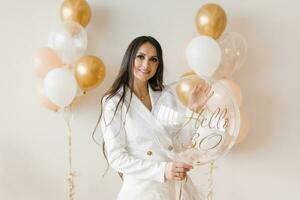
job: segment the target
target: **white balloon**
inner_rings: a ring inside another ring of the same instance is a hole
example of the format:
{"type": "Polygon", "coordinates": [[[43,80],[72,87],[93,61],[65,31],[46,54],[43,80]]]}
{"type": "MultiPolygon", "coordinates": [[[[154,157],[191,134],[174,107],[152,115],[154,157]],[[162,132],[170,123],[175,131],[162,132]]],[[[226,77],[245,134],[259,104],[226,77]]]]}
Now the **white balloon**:
{"type": "Polygon", "coordinates": [[[71,21],[66,21],[52,33],[51,34],[49,40],[48,45],[56,50],[63,60],[65,64],[72,64],[78,59],[85,53],[87,46],[87,34],[83,27],[79,24],[75,22],[71,21]]]}
{"type": "Polygon", "coordinates": [[[67,106],[72,102],[76,95],[77,91],[77,83],[71,71],[65,67],[63,68],[57,68],[52,70],[48,72],[43,82],[45,95],[55,104],[61,107],[63,107],[67,106]]]}
{"type": "Polygon", "coordinates": [[[188,63],[192,69],[194,69],[199,75],[204,76],[208,76],[208,77],[212,76],[215,71],[218,67],[220,63],[221,59],[221,50],[219,44],[212,38],[208,36],[199,36],[191,40],[186,50],[186,56],[188,63]]]}

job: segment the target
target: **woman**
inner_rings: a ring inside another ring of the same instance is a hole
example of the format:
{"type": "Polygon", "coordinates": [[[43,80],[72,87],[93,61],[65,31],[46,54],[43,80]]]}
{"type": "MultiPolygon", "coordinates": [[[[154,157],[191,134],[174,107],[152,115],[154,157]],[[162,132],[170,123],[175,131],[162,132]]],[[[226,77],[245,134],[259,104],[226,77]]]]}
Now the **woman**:
{"type": "MultiPolygon", "coordinates": [[[[105,154],[110,165],[117,171],[123,174],[123,184],[118,196],[118,200],[173,200],[177,199],[176,189],[176,182],[186,180],[187,172],[193,168],[190,164],[171,161],[165,154],[159,141],[161,135],[168,136],[163,127],[154,117],[152,112],[155,102],[164,88],[163,81],[163,65],[162,50],[160,45],[153,37],[147,36],[141,36],[133,40],[127,49],[122,62],[120,71],[110,90],[106,92],[102,100],[103,111],[100,117],[100,121],[105,144],[105,154]]],[[[188,200],[199,200],[198,194],[189,178],[181,190],[183,199],[188,200]]],[[[172,151],[172,143],[167,139],[168,150],[172,151]]]]}

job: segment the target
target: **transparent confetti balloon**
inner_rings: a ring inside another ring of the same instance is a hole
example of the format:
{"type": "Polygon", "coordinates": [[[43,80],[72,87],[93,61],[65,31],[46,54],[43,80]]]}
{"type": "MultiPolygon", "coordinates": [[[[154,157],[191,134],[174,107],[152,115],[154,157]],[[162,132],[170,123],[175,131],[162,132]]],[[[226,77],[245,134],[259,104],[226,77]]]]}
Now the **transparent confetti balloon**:
{"type": "Polygon", "coordinates": [[[235,32],[229,32],[222,34],[222,35],[218,40],[218,42],[221,48],[222,54],[221,64],[215,73],[215,76],[220,77],[229,77],[244,64],[247,57],[247,43],[243,36],[235,32]]]}
{"type": "Polygon", "coordinates": [[[84,54],[86,50],[87,46],[87,34],[84,28],[79,24],[73,21],[65,21],[58,27],[56,29],[51,35],[49,39],[49,46],[55,49],[56,51],[60,56],[65,64],[72,64],[84,54]]]}
{"type": "MultiPolygon", "coordinates": [[[[206,78],[193,75],[184,77],[168,86],[162,93],[155,104],[153,112],[156,118],[165,128],[172,139],[173,146],[168,148],[162,147],[166,153],[171,159],[196,165],[205,164],[213,161],[228,152],[234,144],[239,131],[240,121],[240,115],[238,106],[229,90],[219,81],[212,81],[206,78]]],[[[160,137],[162,141],[165,137],[160,137]]]]}

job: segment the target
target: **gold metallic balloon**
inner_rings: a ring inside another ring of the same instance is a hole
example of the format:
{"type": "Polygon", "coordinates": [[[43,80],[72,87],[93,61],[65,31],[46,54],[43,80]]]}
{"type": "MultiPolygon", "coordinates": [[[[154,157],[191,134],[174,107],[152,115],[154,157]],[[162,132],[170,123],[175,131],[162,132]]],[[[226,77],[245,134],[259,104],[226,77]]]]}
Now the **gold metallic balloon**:
{"type": "Polygon", "coordinates": [[[196,72],[195,72],[191,70],[189,71],[188,71],[182,74],[181,77],[191,76],[192,75],[196,75],[196,72]]]}
{"type": "Polygon", "coordinates": [[[60,15],[62,20],[65,21],[69,20],[74,21],[80,24],[84,27],[86,27],[90,20],[91,16],[91,9],[89,5],[86,0],[65,0],[61,6],[60,11],[60,15]]]}
{"type": "Polygon", "coordinates": [[[218,39],[223,32],[225,28],[227,23],[227,19],[226,14],[222,7],[216,4],[211,3],[205,5],[200,8],[196,16],[196,26],[198,30],[199,33],[203,35],[207,35],[215,39],[218,39]]]}
{"type": "Polygon", "coordinates": [[[205,84],[205,80],[201,79],[187,79],[189,78],[180,80],[176,87],[176,93],[181,103],[186,106],[189,107],[189,99],[191,95],[191,90],[192,92],[193,88],[200,84],[205,84]]]}
{"type": "Polygon", "coordinates": [[[75,63],[74,72],[75,77],[79,86],[82,90],[87,91],[95,88],[100,84],[101,84],[104,79],[106,73],[105,66],[101,59],[95,56],[84,56],[75,63]]]}

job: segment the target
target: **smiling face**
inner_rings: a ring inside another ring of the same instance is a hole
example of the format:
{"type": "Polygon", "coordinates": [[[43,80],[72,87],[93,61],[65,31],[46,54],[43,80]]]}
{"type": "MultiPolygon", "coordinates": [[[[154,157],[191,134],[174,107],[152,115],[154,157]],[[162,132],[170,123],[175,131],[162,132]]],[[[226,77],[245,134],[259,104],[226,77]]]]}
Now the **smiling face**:
{"type": "Polygon", "coordinates": [[[152,78],[155,74],[157,70],[159,62],[156,49],[151,43],[147,42],[140,46],[135,57],[133,69],[134,79],[140,81],[145,82],[152,78]]]}

